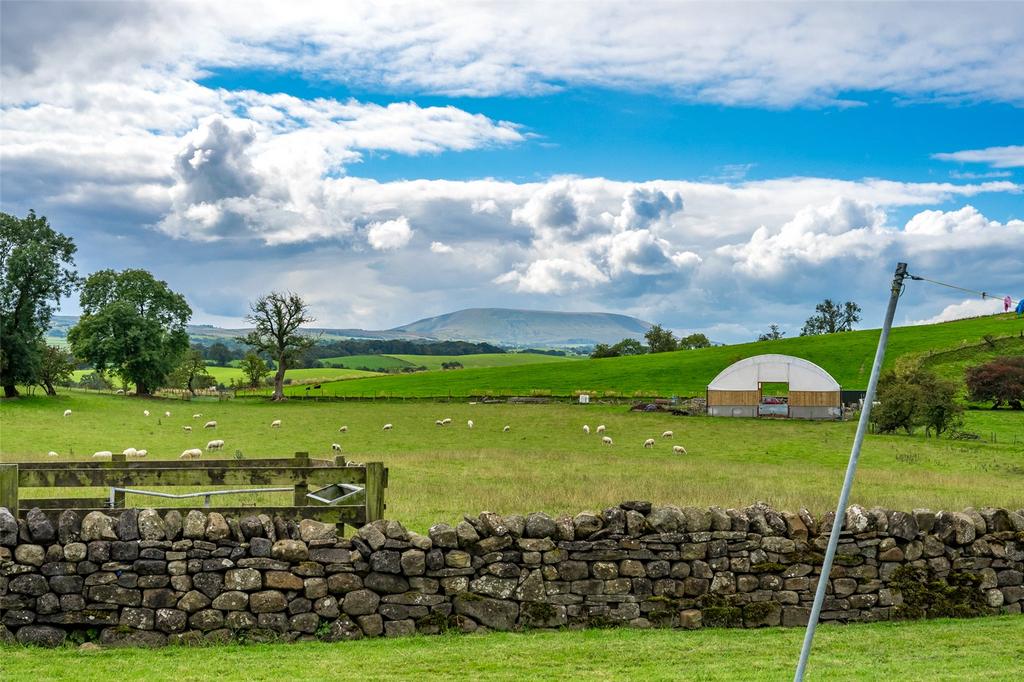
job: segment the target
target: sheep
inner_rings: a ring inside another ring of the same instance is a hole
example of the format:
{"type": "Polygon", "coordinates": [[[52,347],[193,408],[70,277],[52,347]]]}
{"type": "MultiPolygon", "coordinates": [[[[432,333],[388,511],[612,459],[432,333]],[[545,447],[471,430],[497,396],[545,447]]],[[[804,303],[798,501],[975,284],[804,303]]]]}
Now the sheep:
{"type": "Polygon", "coordinates": [[[474,427],[474,423],[473,420],[469,419],[471,420],[467,420],[467,426],[470,430],[471,429],[474,427]]]}
{"type": "Polygon", "coordinates": [[[282,423],[280,419],[276,419],[271,422],[270,427],[273,428],[280,428],[282,423]]]}
{"type": "Polygon", "coordinates": [[[332,443],[331,446],[332,451],[339,452],[341,452],[342,448],[340,444],[336,443],[332,443]]]}
{"type": "Polygon", "coordinates": [[[197,448],[191,448],[183,451],[179,457],[179,459],[199,459],[203,453],[201,449],[197,448]]]}
{"type": "Polygon", "coordinates": [[[136,457],[145,458],[148,454],[148,450],[144,449],[140,449],[136,451],[136,457]]]}
{"type": "Polygon", "coordinates": [[[596,433],[598,434],[602,434],[606,432],[606,427],[603,423],[596,428],[596,433]]]}
{"type": "Polygon", "coordinates": [[[511,428],[510,425],[505,425],[503,428],[503,432],[510,432],[511,428]]]}
{"type": "Polygon", "coordinates": [[[48,457],[57,457],[58,455],[58,453],[54,451],[49,451],[47,454],[48,457]]]}
{"type": "Polygon", "coordinates": [[[675,445],[672,449],[674,454],[683,454],[683,455],[687,454],[686,448],[680,445],[675,445]]]}
{"type": "Polygon", "coordinates": [[[655,440],[653,438],[649,438],[644,441],[643,446],[645,448],[653,448],[655,444],[655,440]]]}
{"type": "Polygon", "coordinates": [[[435,420],[435,425],[438,426],[444,426],[442,422],[442,420],[435,420]]]}
{"type": "Polygon", "coordinates": [[[115,391],[115,395],[125,395],[125,393],[124,389],[119,389],[115,391]]]}
{"type": "Polygon", "coordinates": [[[192,417],[194,419],[198,419],[202,417],[202,414],[200,413],[195,413],[197,414],[193,414],[192,417]]]}
{"type": "Polygon", "coordinates": [[[217,426],[217,421],[215,420],[210,420],[205,423],[204,428],[214,428],[214,430],[217,426]]]}
{"type": "Polygon", "coordinates": [[[192,431],[192,427],[188,425],[184,425],[186,426],[182,426],[183,432],[187,433],[191,433],[192,431]]]}
{"type": "Polygon", "coordinates": [[[384,425],[382,430],[387,431],[388,431],[392,430],[393,426],[391,423],[387,423],[384,425]]]}
{"type": "Polygon", "coordinates": [[[348,429],[348,425],[344,425],[339,428],[339,432],[343,433],[347,433],[348,429]]]}
{"type": "Polygon", "coordinates": [[[207,451],[214,450],[221,450],[224,446],[224,440],[220,439],[212,440],[207,443],[206,449],[207,451]]]}
{"type": "Polygon", "coordinates": [[[583,425],[582,429],[585,434],[589,435],[590,433],[590,429],[589,425],[583,425]]]}
{"type": "Polygon", "coordinates": [[[147,410],[144,410],[143,413],[145,417],[149,417],[150,416],[150,412],[147,408],[147,410]]]}
{"type": "Polygon", "coordinates": [[[66,409],[63,414],[64,418],[72,416],[72,410],[70,409],[66,409]]]}
{"type": "Polygon", "coordinates": [[[91,456],[94,458],[106,458],[108,459],[112,457],[112,451],[97,451],[91,456]]]}
{"type": "Polygon", "coordinates": [[[442,421],[442,425],[446,426],[451,424],[453,419],[449,418],[445,418],[440,421],[442,421]]]}
{"type": "Polygon", "coordinates": [[[133,457],[137,455],[137,449],[133,447],[130,447],[123,450],[122,454],[127,457],[133,457]]]}
{"type": "Polygon", "coordinates": [[[662,438],[673,438],[674,434],[673,435],[673,431],[669,430],[662,432],[662,438]]]}
{"type": "Polygon", "coordinates": [[[166,418],[170,418],[171,416],[171,412],[169,411],[165,411],[164,413],[164,417],[166,418]]]}
{"type": "Polygon", "coordinates": [[[613,439],[607,436],[604,436],[602,439],[603,444],[610,446],[613,445],[613,439]]]}

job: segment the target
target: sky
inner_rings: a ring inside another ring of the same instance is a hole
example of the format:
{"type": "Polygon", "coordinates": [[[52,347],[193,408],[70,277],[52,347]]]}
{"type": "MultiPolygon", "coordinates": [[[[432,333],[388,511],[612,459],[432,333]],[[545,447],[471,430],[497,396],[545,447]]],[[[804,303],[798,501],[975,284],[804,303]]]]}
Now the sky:
{"type": "MultiPolygon", "coordinates": [[[[1024,3],[699,3],[692,2],[486,3],[117,3],[0,2],[0,210],[22,216],[31,208],[76,240],[79,272],[141,266],[187,297],[196,322],[239,327],[254,297],[272,290],[294,290],[308,301],[319,326],[382,329],[466,307],[501,307],[626,313],[686,333],[701,331],[717,342],[750,341],[774,323],[795,336],[820,299],[854,300],[863,307],[862,327],[879,327],[895,263],[906,260],[913,274],[1018,299],[1024,290],[1024,3]]],[[[908,324],[993,312],[1000,303],[914,281],[901,300],[896,322],[908,324]]],[[[79,312],[73,298],[62,303],[61,313],[79,312]]]]}

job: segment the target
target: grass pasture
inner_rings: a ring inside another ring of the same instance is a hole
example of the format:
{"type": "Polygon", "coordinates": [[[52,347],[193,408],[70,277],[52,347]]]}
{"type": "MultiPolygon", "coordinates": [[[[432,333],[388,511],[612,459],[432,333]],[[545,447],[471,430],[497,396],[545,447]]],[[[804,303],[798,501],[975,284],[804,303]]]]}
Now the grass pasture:
{"type": "Polygon", "coordinates": [[[349,369],[356,369],[364,367],[374,371],[398,370],[407,367],[416,367],[420,364],[406,361],[397,357],[388,355],[353,355],[322,358],[320,360],[325,366],[336,367],[343,367],[349,369]]]}
{"type": "MultiPolygon", "coordinates": [[[[36,396],[0,403],[0,461],[42,461],[50,449],[60,452],[60,461],[87,460],[93,451],[146,447],[152,459],[173,459],[186,448],[201,447],[212,437],[226,439],[225,458],[239,450],[245,458],[290,456],[297,450],[328,458],[332,441],[340,443],[346,456],[355,461],[383,461],[391,469],[386,514],[419,530],[484,509],[513,514],[541,510],[554,514],[604,508],[626,499],[649,499],[661,503],[742,506],[764,499],[779,508],[807,507],[818,513],[833,507],[855,429],[855,423],[745,420],[628,412],[624,406],[532,405],[406,402],[271,403],[258,400],[204,401],[145,400],[72,391],[55,398],[36,396]],[[582,434],[582,424],[606,424],[615,446],[603,446],[598,436],[582,434]],[[642,441],[671,428],[674,440],[661,440],[653,450],[642,449],[642,441]],[[220,422],[216,434],[199,428],[209,418],[220,422]],[[685,444],[688,456],[672,455],[671,444],[685,444]],[[453,426],[436,427],[434,420],[451,416],[453,426]],[[268,427],[274,418],[284,421],[281,430],[268,427]],[[390,432],[380,430],[385,421],[396,425],[390,432]],[[183,433],[183,424],[193,425],[193,434],[183,433]],[[72,418],[61,417],[65,408],[73,409],[72,418]],[[202,420],[191,420],[193,412],[202,412],[202,420]],[[337,432],[344,423],[349,433],[337,432]]],[[[982,441],[951,441],[912,436],[868,436],[851,501],[869,506],[952,508],[993,505],[1024,508],[1024,420],[1019,412],[978,410],[967,412],[967,428],[985,436],[982,441]]],[[[264,494],[236,504],[287,503],[264,494]]],[[[25,496],[76,494],[60,489],[25,491],[25,496]]],[[[145,506],[144,498],[127,502],[145,506]]]]}
{"type": "MultiPolygon", "coordinates": [[[[686,679],[764,682],[791,680],[804,630],[800,628],[771,628],[762,630],[594,630],[555,632],[491,633],[485,636],[424,636],[326,644],[314,642],[286,645],[238,645],[195,648],[170,647],[157,650],[111,649],[85,652],[70,648],[50,650],[0,645],[0,676],[7,680],[92,682],[114,679],[185,682],[193,680],[323,680],[328,669],[332,680],[412,680],[454,678],[480,680],[673,680],[686,679]]],[[[1019,679],[1024,651],[1024,617],[1009,616],[978,619],[820,626],[808,668],[807,680],[896,680],[915,682],[1007,681],[1019,679]]]]}

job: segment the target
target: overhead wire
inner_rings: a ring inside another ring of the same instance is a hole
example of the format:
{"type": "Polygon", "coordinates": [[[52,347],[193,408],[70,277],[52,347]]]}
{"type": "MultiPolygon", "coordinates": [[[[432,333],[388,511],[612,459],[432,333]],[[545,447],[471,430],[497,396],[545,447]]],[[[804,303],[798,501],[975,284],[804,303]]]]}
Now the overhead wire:
{"type": "Polygon", "coordinates": [[[907,277],[912,280],[919,281],[923,281],[953,289],[981,296],[982,300],[990,298],[1001,302],[1010,297],[1010,310],[1014,310],[1021,300],[1015,299],[1007,295],[1001,295],[993,294],[983,291],[971,289],[921,276],[908,273],[907,277]]]}

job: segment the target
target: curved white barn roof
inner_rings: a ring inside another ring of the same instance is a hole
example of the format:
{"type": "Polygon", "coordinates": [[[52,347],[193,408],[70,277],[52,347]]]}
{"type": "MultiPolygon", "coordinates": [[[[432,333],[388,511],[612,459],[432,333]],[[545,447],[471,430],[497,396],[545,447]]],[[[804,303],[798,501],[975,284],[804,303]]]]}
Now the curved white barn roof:
{"type": "Polygon", "coordinates": [[[770,382],[789,383],[789,391],[839,391],[840,386],[829,373],[812,362],[792,356],[777,354],[766,354],[751,357],[737,362],[728,367],[716,376],[708,386],[708,390],[756,390],[759,382],[770,382]]]}

